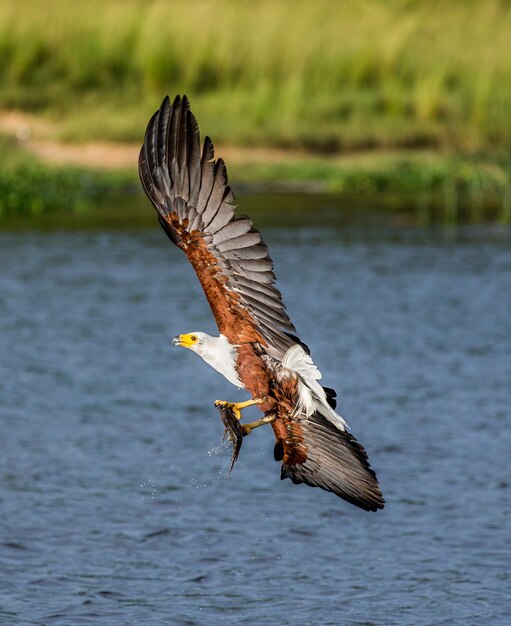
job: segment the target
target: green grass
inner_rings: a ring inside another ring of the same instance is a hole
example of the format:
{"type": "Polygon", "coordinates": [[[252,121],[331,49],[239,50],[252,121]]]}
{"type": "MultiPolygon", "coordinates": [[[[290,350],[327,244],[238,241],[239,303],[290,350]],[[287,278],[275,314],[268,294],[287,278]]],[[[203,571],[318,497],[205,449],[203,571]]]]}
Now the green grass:
{"type": "Polygon", "coordinates": [[[149,113],[159,104],[163,95],[187,92],[202,125],[218,142],[304,148],[317,151],[423,147],[467,153],[507,149],[511,143],[511,55],[508,48],[511,29],[511,4],[502,0],[314,0],[209,0],[92,0],[79,4],[63,0],[27,0],[23,3],[5,2],[0,7],[0,106],[40,111],[60,121],[61,137],[81,140],[96,138],[139,141],[149,113]]]}
{"type": "Polygon", "coordinates": [[[316,157],[297,162],[267,164],[255,163],[248,167],[235,164],[229,168],[231,181],[269,185],[274,184],[281,189],[283,181],[307,188],[326,191],[344,195],[348,198],[356,199],[357,204],[365,203],[382,208],[382,212],[395,211],[415,214],[416,221],[422,224],[439,223],[450,225],[461,223],[478,223],[489,220],[507,224],[511,223],[511,162],[507,158],[488,160],[480,157],[464,158],[455,155],[442,157],[431,153],[397,154],[378,153],[369,156],[349,159],[342,163],[316,157]]]}
{"type": "Polygon", "coordinates": [[[112,198],[135,187],[135,177],[133,173],[109,171],[89,171],[83,168],[69,167],[56,167],[45,165],[17,146],[14,141],[0,137],[0,161],[3,165],[0,169],[0,218],[16,216],[34,216],[57,212],[69,214],[84,212],[105,199],[112,198]]]}
{"type": "MultiPolygon", "coordinates": [[[[428,152],[410,154],[400,152],[360,155],[340,160],[316,156],[279,163],[228,163],[230,181],[235,191],[248,185],[260,189],[262,184],[268,189],[307,189],[345,195],[347,208],[353,201],[358,206],[368,205],[380,207],[383,212],[403,212],[415,214],[417,223],[442,223],[447,225],[465,222],[476,223],[489,220],[511,224],[511,162],[505,159],[489,161],[480,157],[465,159],[456,156],[444,157],[428,152]]],[[[105,170],[45,165],[28,153],[14,141],[0,137],[0,217],[4,224],[12,218],[42,218],[46,223],[53,215],[70,216],[83,215],[86,221],[119,226],[127,221],[134,226],[148,222],[152,212],[142,196],[141,188],[134,168],[125,171],[105,170]],[[112,206],[120,209],[111,213],[112,206]]]]}

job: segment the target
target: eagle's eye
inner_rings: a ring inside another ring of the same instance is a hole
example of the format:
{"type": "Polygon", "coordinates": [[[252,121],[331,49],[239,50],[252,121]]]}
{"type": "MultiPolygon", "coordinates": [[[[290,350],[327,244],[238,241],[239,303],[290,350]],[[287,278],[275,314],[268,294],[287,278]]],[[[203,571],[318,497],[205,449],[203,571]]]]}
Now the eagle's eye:
{"type": "Polygon", "coordinates": [[[191,335],[190,339],[191,339],[192,342],[196,342],[198,338],[197,337],[196,335],[191,335]]]}

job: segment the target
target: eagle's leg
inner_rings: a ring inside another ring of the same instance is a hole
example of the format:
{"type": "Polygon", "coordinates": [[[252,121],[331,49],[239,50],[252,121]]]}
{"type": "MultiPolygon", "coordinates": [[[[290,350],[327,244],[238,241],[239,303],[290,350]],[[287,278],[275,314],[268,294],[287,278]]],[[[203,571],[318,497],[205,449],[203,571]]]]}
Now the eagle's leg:
{"type": "Polygon", "coordinates": [[[247,407],[263,403],[266,400],[257,398],[255,399],[251,399],[243,402],[233,403],[225,401],[219,400],[215,400],[215,406],[219,408],[224,407],[232,410],[236,418],[236,419],[240,420],[242,416],[241,410],[247,407]]]}
{"type": "Polygon", "coordinates": [[[277,414],[267,414],[262,418],[253,422],[246,424],[242,424],[243,432],[243,436],[247,436],[254,429],[267,424],[273,423],[277,418],[277,414]]]}

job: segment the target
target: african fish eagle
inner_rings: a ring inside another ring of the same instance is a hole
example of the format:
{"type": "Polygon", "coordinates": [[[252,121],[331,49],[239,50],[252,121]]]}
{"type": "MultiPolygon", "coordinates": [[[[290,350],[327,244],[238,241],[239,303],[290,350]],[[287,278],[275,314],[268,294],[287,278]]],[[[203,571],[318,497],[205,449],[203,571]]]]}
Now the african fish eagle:
{"type": "Polygon", "coordinates": [[[274,282],[273,265],[260,233],[247,216],[235,216],[234,196],[228,184],[225,164],[221,158],[214,160],[213,142],[206,136],[201,152],[199,128],[186,96],[177,96],[172,104],[167,96],[149,122],[139,159],[139,172],[144,190],[156,209],[160,224],[172,242],[184,251],[197,274],[215,318],[220,333],[217,338],[198,331],[179,335],[172,342],[195,352],[233,384],[248,391],[252,399],[242,403],[216,402],[232,409],[237,418],[241,418],[241,409],[255,403],[264,414],[264,419],[243,426],[244,435],[264,423],[271,423],[276,440],[274,452],[275,459],[282,462],[281,477],[329,491],[370,512],[384,507],[384,501],[375,473],[370,467],[365,450],[349,432],[345,421],[336,411],[335,391],[320,385],[321,374],[311,358],[308,348],[298,337],[274,282]]]}

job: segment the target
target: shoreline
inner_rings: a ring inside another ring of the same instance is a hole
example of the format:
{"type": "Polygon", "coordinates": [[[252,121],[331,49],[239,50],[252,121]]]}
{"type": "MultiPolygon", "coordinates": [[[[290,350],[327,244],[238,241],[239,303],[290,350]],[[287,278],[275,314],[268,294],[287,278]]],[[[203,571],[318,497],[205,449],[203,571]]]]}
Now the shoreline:
{"type": "MultiPolygon", "coordinates": [[[[383,213],[393,206],[408,206],[421,223],[447,223],[493,221],[505,224],[511,223],[511,165],[507,156],[489,155],[467,155],[439,151],[383,149],[324,154],[288,149],[220,145],[215,147],[215,157],[225,159],[233,191],[265,192],[269,191],[350,194],[359,198],[380,197],[383,213]]],[[[106,141],[64,142],[57,139],[59,127],[43,118],[18,111],[0,111],[0,151],[4,167],[0,175],[0,218],[17,214],[32,215],[57,211],[82,212],[89,210],[101,199],[131,193],[139,188],[137,168],[139,145],[106,141]]]]}
{"type": "MultiPolygon", "coordinates": [[[[17,141],[19,147],[26,150],[47,165],[69,165],[94,169],[126,170],[137,166],[138,155],[143,138],[142,130],[140,144],[136,143],[92,140],[80,142],[58,140],[58,126],[42,117],[21,111],[0,109],[0,134],[17,141]]],[[[441,156],[442,152],[431,149],[405,149],[389,148],[349,150],[330,153],[315,152],[290,148],[260,147],[245,147],[237,145],[219,144],[215,143],[215,158],[223,158],[228,168],[234,168],[245,165],[259,165],[264,164],[277,165],[313,162],[343,167],[356,166],[363,169],[369,167],[376,162],[391,159],[412,160],[421,159],[432,161],[441,156]]]]}

